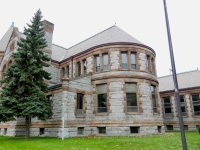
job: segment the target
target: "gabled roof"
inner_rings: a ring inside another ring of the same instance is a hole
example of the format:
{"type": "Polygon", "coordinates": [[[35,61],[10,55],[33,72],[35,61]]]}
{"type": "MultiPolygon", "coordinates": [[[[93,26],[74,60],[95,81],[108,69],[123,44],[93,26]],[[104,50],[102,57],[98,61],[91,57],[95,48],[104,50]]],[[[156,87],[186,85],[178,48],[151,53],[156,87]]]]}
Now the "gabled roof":
{"type": "Polygon", "coordinates": [[[65,55],[62,60],[66,59],[72,56],[88,49],[95,46],[104,44],[109,43],[124,42],[128,42],[133,43],[142,44],[142,43],[130,35],[119,28],[115,25],[111,27],[89,38],[69,48],[68,49],[65,55]]]}
{"type": "MultiPolygon", "coordinates": [[[[180,73],[177,74],[178,86],[179,89],[183,89],[188,88],[196,87],[200,86],[200,72],[199,70],[196,70],[192,71],[180,73]]],[[[161,77],[158,78],[159,84],[159,91],[162,92],[167,91],[174,90],[174,87],[173,76],[171,75],[167,76],[161,77]]]]}
{"type": "Polygon", "coordinates": [[[67,50],[67,49],[58,45],[54,44],[52,44],[52,55],[51,56],[52,60],[61,61],[65,54],[67,50]]]}
{"type": "Polygon", "coordinates": [[[10,27],[1,39],[0,42],[0,51],[5,51],[6,49],[8,44],[13,32],[14,28],[15,27],[10,27]]]}

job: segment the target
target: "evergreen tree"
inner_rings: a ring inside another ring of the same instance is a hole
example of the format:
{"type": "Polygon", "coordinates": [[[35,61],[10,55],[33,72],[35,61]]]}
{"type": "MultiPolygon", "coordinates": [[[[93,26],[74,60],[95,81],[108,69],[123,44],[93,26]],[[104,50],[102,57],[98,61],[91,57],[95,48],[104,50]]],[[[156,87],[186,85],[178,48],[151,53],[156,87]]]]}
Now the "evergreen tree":
{"type": "Polygon", "coordinates": [[[31,24],[27,24],[29,28],[24,28],[24,34],[26,37],[25,39],[21,38],[19,42],[17,42],[18,47],[17,52],[12,54],[12,56],[14,59],[14,63],[9,66],[7,70],[4,74],[4,79],[0,81],[3,83],[3,90],[0,97],[0,121],[6,122],[16,120],[17,117],[25,117],[26,131],[25,138],[27,139],[29,138],[30,124],[30,117],[37,117],[41,120],[46,120],[47,117],[52,114],[50,106],[45,95],[46,92],[48,92],[48,85],[44,81],[44,79],[51,80],[50,74],[43,69],[43,67],[48,67],[50,59],[47,55],[43,53],[42,49],[47,47],[47,43],[44,38],[45,32],[41,21],[42,17],[40,9],[38,10],[35,15],[31,21],[31,24]]]}

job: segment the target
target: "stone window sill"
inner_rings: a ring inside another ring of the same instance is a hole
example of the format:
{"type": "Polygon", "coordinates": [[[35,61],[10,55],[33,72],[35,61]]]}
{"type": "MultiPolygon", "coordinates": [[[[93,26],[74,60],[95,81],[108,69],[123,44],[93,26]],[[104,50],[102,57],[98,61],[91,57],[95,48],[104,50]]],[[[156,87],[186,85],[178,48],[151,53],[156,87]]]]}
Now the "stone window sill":
{"type": "Polygon", "coordinates": [[[109,114],[107,113],[97,113],[94,115],[99,116],[107,116],[109,114]]]}
{"type": "Polygon", "coordinates": [[[200,118],[200,116],[193,116],[193,118],[200,118]]]}
{"type": "Polygon", "coordinates": [[[161,114],[157,113],[153,113],[153,115],[158,115],[159,116],[161,114]]]}
{"type": "Polygon", "coordinates": [[[129,115],[140,115],[140,113],[138,112],[127,112],[124,114],[129,115]]]}
{"type": "Polygon", "coordinates": [[[76,115],[76,118],[85,118],[85,115],[76,115]]]}

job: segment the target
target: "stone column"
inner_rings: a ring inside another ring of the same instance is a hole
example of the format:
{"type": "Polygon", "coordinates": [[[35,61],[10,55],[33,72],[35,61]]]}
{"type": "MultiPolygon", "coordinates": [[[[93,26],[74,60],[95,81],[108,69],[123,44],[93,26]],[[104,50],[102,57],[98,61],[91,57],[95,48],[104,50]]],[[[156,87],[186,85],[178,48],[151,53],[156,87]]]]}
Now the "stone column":
{"type": "Polygon", "coordinates": [[[139,53],[139,61],[138,59],[139,65],[139,70],[144,71],[146,71],[147,66],[146,61],[147,61],[145,53],[139,53]]]}
{"type": "MultiPolygon", "coordinates": [[[[66,73],[62,79],[62,104],[63,104],[61,108],[62,109],[61,113],[62,111],[61,115],[62,119],[64,116],[64,137],[69,137],[69,135],[67,125],[68,115],[67,117],[67,112],[68,106],[67,108],[68,96],[68,91],[69,83],[69,79],[67,75],[66,73]]],[[[60,129],[59,136],[63,135],[62,134],[62,129],[60,129]]]]}

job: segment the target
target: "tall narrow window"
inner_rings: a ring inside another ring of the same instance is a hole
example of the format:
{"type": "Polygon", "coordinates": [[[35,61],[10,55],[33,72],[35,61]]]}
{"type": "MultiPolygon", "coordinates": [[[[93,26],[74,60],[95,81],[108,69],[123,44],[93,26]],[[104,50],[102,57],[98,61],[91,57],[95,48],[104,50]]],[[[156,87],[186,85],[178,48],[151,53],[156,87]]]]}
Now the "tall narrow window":
{"type": "Polygon", "coordinates": [[[131,53],[131,69],[136,69],[136,54],[135,53],[131,53]]]}
{"type": "MultiPolygon", "coordinates": [[[[53,108],[53,99],[52,95],[48,95],[47,98],[47,100],[51,108],[52,111],[53,108]]],[[[48,117],[51,117],[51,114],[47,114],[48,117]]]]}
{"type": "Polygon", "coordinates": [[[65,69],[63,67],[62,69],[62,77],[64,77],[65,73],[65,69]]]}
{"type": "Polygon", "coordinates": [[[152,99],[153,109],[153,113],[157,113],[157,106],[155,92],[155,86],[151,85],[151,91],[152,99]]]}
{"type": "Polygon", "coordinates": [[[150,58],[151,57],[147,55],[147,67],[149,73],[151,70],[150,58]]]}
{"type": "Polygon", "coordinates": [[[98,105],[97,103],[98,107],[97,105],[97,111],[98,113],[102,113],[107,112],[107,84],[99,84],[101,85],[97,85],[97,97],[98,103],[97,101],[98,105]]]}
{"type": "Polygon", "coordinates": [[[80,76],[81,74],[81,63],[79,61],[77,64],[77,76],[80,76]]]}
{"type": "Polygon", "coordinates": [[[103,54],[103,69],[104,71],[109,70],[108,65],[108,54],[103,54]]]}
{"type": "Polygon", "coordinates": [[[69,66],[66,66],[66,73],[69,78],[69,66]]]}
{"type": "Polygon", "coordinates": [[[122,54],[121,52],[122,65],[122,69],[128,69],[127,60],[127,52],[123,52],[122,54]]]}
{"type": "Polygon", "coordinates": [[[77,115],[83,115],[83,99],[84,95],[83,94],[79,94],[78,92],[77,97],[77,115]]]}
{"type": "Polygon", "coordinates": [[[200,101],[199,94],[192,94],[192,100],[193,106],[194,116],[200,116],[200,101]]]}
{"type": "Polygon", "coordinates": [[[82,61],[83,65],[83,74],[86,75],[86,60],[84,60],[82,61]]]}
{"type": "Polygon", "coordinates": [[[171,97],[164,97],[163,99],[164,103],[164,107],[165,117],[172,117],[171,105],[170,98],[171,97]]]}
{"type": "Polygon", "coordinates": [[[127,108],[127,112],[138,112],[137,99],[136,91],[137,87],[136,89],[136,84],[134,83],[126,83],[126,98],[127,108]]]}
{"type": "Polygon", "coordinates": [[[182,116],[187,116],[186,110],[186,106],[185,102],[184,97],[182,94],[180,97],[180,102],[181,106],[182,116]]]}
{"type": "Polygon", "coordinates": [[[96,72],[100,72],[100,57],[99,56],[95,56],[95,66],[96,66],[95,70],[96,72]]]}
{"type": "Polygon", "coordinates": [[[151,61],[151,65],[152,73],[155,73],[155,68],[154,59],[152,57],[151,61]]]}

